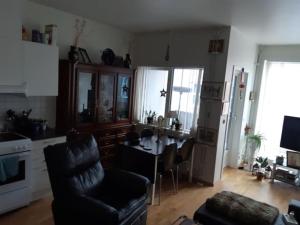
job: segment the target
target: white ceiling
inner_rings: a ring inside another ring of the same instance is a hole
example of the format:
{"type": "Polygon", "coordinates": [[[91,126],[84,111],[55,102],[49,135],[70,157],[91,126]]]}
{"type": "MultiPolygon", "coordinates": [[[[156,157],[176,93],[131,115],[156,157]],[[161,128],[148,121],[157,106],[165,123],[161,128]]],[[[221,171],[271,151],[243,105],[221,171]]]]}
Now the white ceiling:
{"type": "Polygon", "coordinates": [[[234,26],[260,44],[291,44],[300,43],[300,0],[32,0],[32,1],[46,5],[101,22],[132,32],[146,32],[166,30],[193,28],[198,28],[210,26],[229,25],[234,26]]]}

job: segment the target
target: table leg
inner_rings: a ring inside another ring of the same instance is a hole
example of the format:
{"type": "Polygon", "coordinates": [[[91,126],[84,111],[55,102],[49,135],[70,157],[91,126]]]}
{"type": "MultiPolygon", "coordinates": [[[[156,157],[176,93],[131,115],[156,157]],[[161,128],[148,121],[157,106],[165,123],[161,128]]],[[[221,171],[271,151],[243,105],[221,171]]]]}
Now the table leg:
{"type": "Polygon", "coordinates": [[[155,203],[155,193],[156,189],[157,177],[157,169],[158,161],[158,157],[156,154],[155,158],[154,171],[154,176],[152,190],[152,205],[156,204],[155,203]]]}
{"type": "Polygon", "coordinates": [[[192,182],[193,174],[193,170],[194,156],[194,149],[193,147],[192,151],[190,164],[189,179],[190,184],[192,182]]]}

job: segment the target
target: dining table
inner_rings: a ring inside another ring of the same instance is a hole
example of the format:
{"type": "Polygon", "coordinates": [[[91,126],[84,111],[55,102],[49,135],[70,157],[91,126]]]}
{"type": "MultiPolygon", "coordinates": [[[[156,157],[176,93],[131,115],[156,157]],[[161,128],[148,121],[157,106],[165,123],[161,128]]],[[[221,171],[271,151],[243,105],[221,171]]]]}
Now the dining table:
{"type": "Polygon", "coordinates": [[[147,177],[151,181],[152,185],[151,203],[154,204],[156,187],[158,167],[158,162],[159,158],[162,154],[166,146],[177,142],[177,148],[180,148],[186,139],[184,138],[177,138],[165,136],[152,135],[154,136],[140,138],[138,141],[126,141],[120,146],[121,152],[121,168],[140,174],[147,177]]]}

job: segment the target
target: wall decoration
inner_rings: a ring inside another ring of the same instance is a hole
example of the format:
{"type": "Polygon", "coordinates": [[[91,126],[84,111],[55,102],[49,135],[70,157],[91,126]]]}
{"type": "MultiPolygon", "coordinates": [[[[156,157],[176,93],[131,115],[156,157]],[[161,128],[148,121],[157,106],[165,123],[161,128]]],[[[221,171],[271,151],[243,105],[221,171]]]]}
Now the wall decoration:
{"type": "Polygon", "coordinates": [[[217,131],[217,129],[202,127],[198,127],[197,135],[197,139],[200,144],[204,144],[212,146],[215,146],[217,142],[218,129],[217,131]]]}
{"type": "Polygon", "coordinates": [[[221,39],[217,40],[210,40],[209,45],[209,47],[208,52],[214,54],[219,54],[223,52],[224,44],[224,39],[221,39]]]}
{"type": "Polygon", "coordinates": [[[203,81],[201,91],[201,99],[208,100],[221,100],[223,99],[223,95],[224,83],[222,82],[215,82],[203,81]]]}
{"type": "Polygon", "coordinates": [[[74,46],[79,47],[79,44],[80,38],[83,33],[84,29],[86,25],[86,20],[83,19],[81,22],[79,19],[76,19],[75,22],[75,33],[74,46]]]}
{"type": "Polygon", "coordinates": [[[48,37],[48,43],[49,45],[53,45],[55,46],[57,45],[58,33],[58,29],[57,25],[53,24],[49,24],[51,25],[46,25],[45,28],[45,34],[50,37],[48,37]]]}
{"type": "Polygon", "coordinates": [[[89,56],[88,55],[87,51],[85,50],[87,49],[79,48],[79,52],[81,57],[81,60],[80,61],[84,63],[87,63],[92,64],[92,62],[89,56]]]}
{"type": "Polygon", "coordinates": [[[160,94],[161,97],[166,97],[167,93],[168,92],[164,89],[163,88],[160,92],[161,96],[160,94]]]}

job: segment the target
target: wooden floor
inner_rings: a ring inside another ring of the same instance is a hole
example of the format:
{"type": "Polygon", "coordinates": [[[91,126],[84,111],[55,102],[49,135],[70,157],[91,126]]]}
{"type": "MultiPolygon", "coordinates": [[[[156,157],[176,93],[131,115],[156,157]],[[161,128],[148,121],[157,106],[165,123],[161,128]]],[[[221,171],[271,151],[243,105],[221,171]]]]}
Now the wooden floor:
{"type": "MultiPolygon", "coordinates": [[[[148,225],[170,225],[175,219],[181,215],[186,215],[191,217],[196,209],[209,197],[222,190],[228,190],[236,192],[255,199],[261,201],[268,203],[277,207],[284,213],[287,209],[288,201],[292,198],[300,200],[300,190],[292,186],[278,182],[272,184],[267,180],[259,182],[247,172],[234,169],[225,169],[222,181],[218,182],[214,187],[205,187],[200,184],[194,184],[184,183],[179,186],[179,192],[175,195],[173,192],[170,184],[165,185],[160,206],[150,206],[148,216],[148,225]]],[[[51,197],[33,203],[29,206],[7,214],[0,216],[0,225],[53,225],[53,223],[50,206],[51,202],[51,197]]]]}

